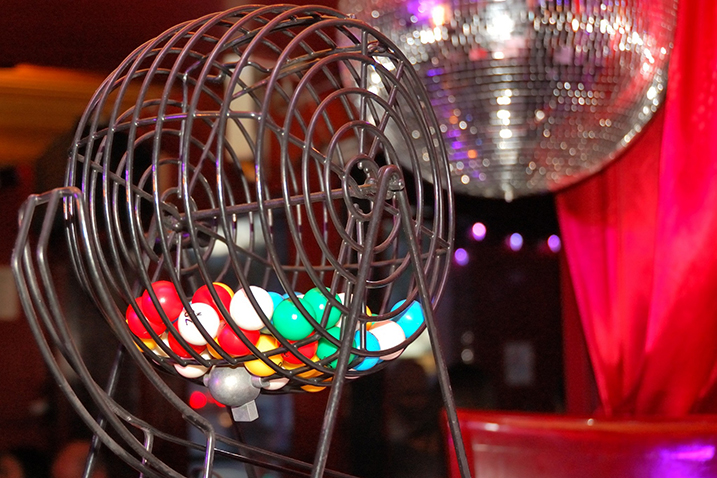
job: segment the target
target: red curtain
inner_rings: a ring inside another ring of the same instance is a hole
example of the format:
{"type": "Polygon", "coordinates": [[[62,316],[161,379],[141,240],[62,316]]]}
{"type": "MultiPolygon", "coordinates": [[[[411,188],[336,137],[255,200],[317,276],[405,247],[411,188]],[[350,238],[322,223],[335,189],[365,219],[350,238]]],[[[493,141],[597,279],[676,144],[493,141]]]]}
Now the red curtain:
{"type": "Polygon", "coordinates": [[[678,416],[693,412],[717,412],[717,205],[717,1],[680,0],[677,31],[669,70],[667,96],[663,108],[625,154],[601,173],[555,196],[566,256],[585,337],[596,380],[602,412],[608,415],[661,415],[678,416]]]}

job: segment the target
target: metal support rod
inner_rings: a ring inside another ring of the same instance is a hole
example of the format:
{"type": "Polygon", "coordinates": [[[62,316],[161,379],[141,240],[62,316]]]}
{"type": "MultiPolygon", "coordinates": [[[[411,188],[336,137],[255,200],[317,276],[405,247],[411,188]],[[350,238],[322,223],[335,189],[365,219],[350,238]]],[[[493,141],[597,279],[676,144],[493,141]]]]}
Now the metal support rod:
{"type": "MultiPolygon", "coordinates": [[[[421,268],[421,256],[419,246],[414,234],[407,234],[409,252],[414,264],[416,281],[420,295],[437,371],[437,375],[446,411],[449,429],[453,440],[460,473],[463,478],[470,477],[470,472],[464,444],[462,438],[454,400],[447,369],[441,350],[430,297],[425,277],[421,268]]],[[[404,190],[397,194],[401,216],[405,218],[411,217],[409,205],[404,190]]]]}
{"type": "Polygon", "coordinates": [[[388,193],[391,180],[399,171],[395,164],[381,167],[377,177],[378,186],[363,245],[363,253],[359,261],[359,267],[356,279],[356,287],[352,295],[351,307],[348,315],[344,320],[342,327],[344,331],[330,394],[325,413],[314,463],[312,478],[322,478],[328,456],[329,448],[335,425],[340,399],[344,384],[357,323],[363,305],[360,299],[365,293],[374,248],[379,232],[386,194],[388,193]]]}
{"type": "MultiPolygon", "coordinates": [[[[117,350],[107,382],[105,390],[108,397],[113,397],[118,383],[120,372],[120,368],[123,362],[124,354],[124,347],[120,345],[117,350]]],[[[94,433],[92,437],[90,449],[86,461],[84,471],[82,477],[87,478],[91,477],[95,466],[97,456],[101,447],[101,439],[98,434],[94,433]]],[[[97,421],[99,427],[105,430],[106,421],[102,414],[98,414],[97,421]]]]}
{"type": "MultiPolygon", "coordinates": [[[[248,462],[244,462],[244,467],[248,478],[258,478],[254,464],[248,462]]],[[[243,433],[238,422],[233,421],[233,429],[236,435],[237,441],[244,443],[246,442],[244,438],[243,433]]],[[[245,452],[248,457],[254,458],[252,452],[248,450],[245,452]]],[[[226,407],[226,412],[231,415],[230,407],[226,407]]]]}

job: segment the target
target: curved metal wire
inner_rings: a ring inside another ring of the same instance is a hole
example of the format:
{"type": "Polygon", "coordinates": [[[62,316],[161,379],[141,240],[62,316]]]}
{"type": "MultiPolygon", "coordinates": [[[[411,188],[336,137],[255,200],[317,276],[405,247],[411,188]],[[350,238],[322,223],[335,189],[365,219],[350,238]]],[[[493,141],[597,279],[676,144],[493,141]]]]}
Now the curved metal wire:
{"type": "MultiPolygon", "coordinates": [[[[131,357],[165,400],[206,437],[204,475],[210,477],[217,440],[228,442],[166,386],[156,368],[170,373],[236,366],[259,360],[270,370],[254,382],[268,394],[332,388],[312,476],[323,476],[341,389],[346,380],[377,371],[428,327],[449,412],[454,409],[433,315],[448,273],[454,232],[453,203],[446,154],[427,96],[409,61],[384,35],[365,24],[325,7],[242,6],[179,25],[138,48],[109,76],[91,100],[77,127],[66,176],[66,187],[28,201],[13,263],[25,306],[39,342],[57,380],[71,398],[74,393],[52,357],[51,347],[58,347],[82,379],[82,385],[99,405],[101,418],[90,416],[80,401],[71,400],[97,437],[122,459],[147,476],[181,476],[181,472],[154,457],[151,444],[156,437],[194,447],[125,410],[86,371],[71,336],[45,261],[49,219],[38,242],[33,241],[28,227],[37,206],[45,203],[48,218],[62,207],[69,252],[76,275],[115,334],[125,355],[131,357]],[[222,347],[190,306],[197,288],[214,283],[243,291],[275,345],[268,350],[252,341],[214,287],[208,288],[223,321],[247,347],[249,354],[235,356],[222,347]],[[262,307],[255,286],[286,296],[315,331],[300,341],[287,340],[262,307]],[[426,321],[403,341],[384,350],[369,350],[365,333],[375,324],[397,319],[416,300],[425,312],[426,321]],[[186,313],[209,345],[203,349],[191,346],[162,306],[153,285],[161,280],[172,284],[186,313]],[[312,314],[301,299],[302,294],[316,287],[328,303],[322,317],[312,314]],[[336,353],[322,358],[304,356],[298,348],[319,341],[335,345],[336,353]],[[129,331],[124,315],[131,309],[148,334],[143,340],[129,331]],[[328,320],[332,310],[341,313],[340,336],[330,333],[328,320]],[[155,331],[146,312],[149,302],[158,312],[161,323],[155,331]],[[288,366],[275,357],[291,352],[301,363],[288,366]],[[375,368],[355,369],[365,359],[380,359],[375,368]]],[[[257,452],[261,463],[278,460],[268,452],[257,452]]],[[[252,462],[242,450],[234,458],[252,462]]],[[[454,442],[462,441],[455,421],[454,442]]],[[[284,459],[284,468],[300,466],[284,459]]],[[[187,378],[201,384],[201,374],[187,378]]]]}
{"type": "MultiPolygon", "coordinates": [[[[426,99],[415,94],[422,89],[405,58],[377,31],[332,11],[313,8],[244,7],[176,27],[133,53],[110,77],[93,99],[78,128],[66,184],[80,186],[90,207],[89,222],[100,268],[121,309],[130,304],[143,316],[136,299],[145,289],[156,303],[151,284],[161,278],[174,283],[185,307],[199,284],[224,281],[235,288],[272,287],[291,298],[316,329],[316,337],[336,341],[306,310],[296,295],[320,286],[331,306],[347,314],[351,306],[336,299],[337,292],[374,305],[371,317],[362,312],[360,323],[388,321],[406,310],[391,311],[389,301],[398,282],[411,282],[410,259],[400,247],[407,241],[400,224],[409,221],[421,246],[421,270],[430,280],[431,305],[436,301],[446,276],[453,224],[445,168],[438,159],[430,177],[420,168],[417,150],[429,149],[432,158],[440,158],[444,151],[426,99]],[[395,197],[375,198],[376,171],[384,164],[397,164],[395,137],[390,140],[382,131],[389,126],[402,132],[400,141],[411,150],[412,176],[399,179],[414,193],[412,218],[401,218],[395,197]],[[380,200],[388,228],[377,245],[366,297],[353,297],[360,257],[368,253],[363,243],[372,208],[380,200]],[[249,168],[238,160],[243,154],[226,136],[229,126],[237,126],[254,161],[249,168]],[[115,134],[126,133],[130,145],[118,160],[111,150],[115,134]],[[385,79],[385,96],[365,88],[368,74],[385,79]],[[217,272],[208,264],[219,247],[226,249],[226,265],[217,272]],[[413,138],[404,121],[422,117],[420,140],[413,138]],[[151,163],[138,164],[137,151],[142,146],[151,150],[151,163]],[[242,220],[250,223],[249,238],[238,237],[242,220]],[[359,149],[360,161],[353,163],[350,148],[359,149]],[[242,110],[232,106],[241,98],[249,100],[242,110]],[[124,110],[128,97],[134,104],[124,110]],[[128,96],[137,87],[136,98],[128,96]]],[[[251,292],[248,297],[282,346],[264,353],[247,344],[254,356],[239,359],[217,351],[222,358],[205,358],[176,336],[193,361],[204,365],[233,364],[259,357],[295,385],[324,383],[334,372],[320,363],[305,361],[322,375],[304,381],[298,373],[277,368],[268,356],[297,348],[276,333],[251,292]]],[[[146,353],[156,362],[189,363],[153,336],[163,354],[146,353]]],[[[418,298],[415,282],[407,287],[406,297],[418,298]]],[[[232,324],[229,311],[217,300],[224,317],[232,324]]],[[[86,265],[77,262],[78,273],[84,277],[86,265]]],[[[170,331],[173,317],[163,317],[170,331]]],[[[352,350],[361,357],[365,350],[352,350]]]]}

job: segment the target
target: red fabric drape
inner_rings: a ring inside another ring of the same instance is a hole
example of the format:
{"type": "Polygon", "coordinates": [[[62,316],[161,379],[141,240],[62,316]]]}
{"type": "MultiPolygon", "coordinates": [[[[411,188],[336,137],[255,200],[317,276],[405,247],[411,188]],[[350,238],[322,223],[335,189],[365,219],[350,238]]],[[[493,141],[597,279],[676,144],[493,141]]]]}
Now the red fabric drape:
{"type": "Polygon", "coordinates": [[[680,0],[677,31],[669,70],[667,95],[664,107],[625,154],[601,173],[555,196],[563,242],[603,412],[609,415],[637,415],[652,414],[678,416],[693,412],[717,412],[717,219],[717,1],[680,0]]]}

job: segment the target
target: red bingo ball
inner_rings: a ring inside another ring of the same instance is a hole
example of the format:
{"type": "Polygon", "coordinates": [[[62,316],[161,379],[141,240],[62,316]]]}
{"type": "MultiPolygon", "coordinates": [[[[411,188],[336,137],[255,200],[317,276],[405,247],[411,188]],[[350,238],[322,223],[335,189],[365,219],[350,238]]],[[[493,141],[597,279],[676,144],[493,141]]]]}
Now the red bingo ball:
{"type": "MultiPolygon", "coordinates": [[[[250,349],[245,344],[234,332],[230,326],[225,324],[222,328],[217,337],[217,342],[224,351],[233,356],[243,356],[251,354],[250,349]]],[[[260,337],[260,332],[257,330],[247,330],[241,329],[246,338],[254,345],[257,343],[260,337]]]]}
{"type": "MultiPolygon", "coordinates": [[[[305,345],[298,347],[298,353],[299,353],[309,359],[313,357],[316,353],[318,345],[318,340],[314,340],[305,345]]],[[[282,354],[284,361],[288,363],[297,365],[303,363],[293,352],[287,351],[282,354]]]]}
{"type": "MultiPolygon", "coordinates": [[[[176,353],[179,357],[184,358],[192,358],[192,355],[188,352],[186,348],[182,346],[172,333],[168,333],[167,342],[172,351],[176,353]]],[[[191,347],[195,352],[200,353],[206,349],[206,345],[194,345],[190,343],[187,343],[188,347],[191,347]]]]}
{"type": "MultiPolygon", "coordinates": [[[[184,308],[180,298],[173,284],[168,281],[157,281],[152,284],[152,288],[162,308],[170,321],[174,321],[180,314],[184,308]]],[[[160,314],[156,308],[154,303],[147,290],[141,297],[139,302],[140,308],[150,322],[162,322],[160,314]]]]}
{"type": "MultiPolygon", "coordinates": [[[[218,306],[213,299],[209,286],[205,284],[198,289],[194,294],[191,300],[194,303],[204,303],[212,306],[221,318],[222,314],[218,306]]],[[[233,295],[233,291],[227,286],[221,283],[215,282],[212,286],[218,297],[228,312],[233,295]]]]}
{"type": "MultiPolygon", "coordinates": [[[[145,327],[132,306],[131,305],[127,307],[126,318],[128,326],[134,335],[141,339],[148,339],[152,338],[150,332],[145,327]]],[[[158,335],[164,332],[166,328],[165,324],[162,322],[157,323],[148,321],[150,328],[158,335]]]]}

